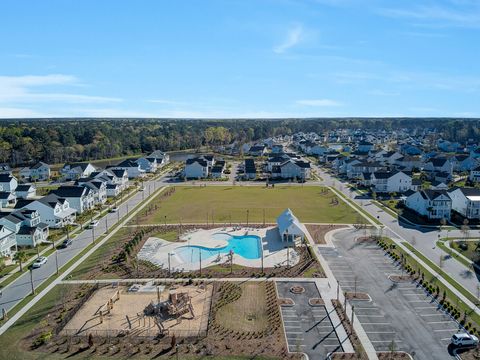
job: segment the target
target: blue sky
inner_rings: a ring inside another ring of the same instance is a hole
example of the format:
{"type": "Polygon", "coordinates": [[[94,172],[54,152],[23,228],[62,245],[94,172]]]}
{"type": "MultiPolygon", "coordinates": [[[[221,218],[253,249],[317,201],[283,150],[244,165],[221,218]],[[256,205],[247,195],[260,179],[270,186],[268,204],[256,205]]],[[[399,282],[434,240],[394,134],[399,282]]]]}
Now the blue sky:
{"type": "Polygon", "coordinates": [[[389,0],[194,0],[157,1],[83,0],[40,1],[3,0],[0,5],[0,117],[89,116],[116,117],[321,117],[344,116],[437,116],[480,117],[480,0],[397,1],[389,0]]]}

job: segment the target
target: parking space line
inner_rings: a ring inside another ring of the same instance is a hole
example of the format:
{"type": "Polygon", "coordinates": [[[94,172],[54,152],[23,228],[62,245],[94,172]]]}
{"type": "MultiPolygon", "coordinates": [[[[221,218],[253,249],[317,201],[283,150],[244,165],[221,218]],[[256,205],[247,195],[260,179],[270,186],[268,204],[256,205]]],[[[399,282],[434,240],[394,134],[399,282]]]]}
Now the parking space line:
{"type": "Polygon", "coordinates": [[[358,314],[357,312],[356,316],[359,317],[385,317],[382,315],[376,315],[362,314],[358,314]]]}
{"type": "Polygon", "coordinates": [[[394,331],[364,331],[368,334],[396,334],[396,332],[394,331]]]}
{"type": "Polygon", "coordinates": [[[361,323],[363,326],[368,325],[390,325],[393,323],[387,322],[371,322],[369,323],[365,322],[361,322],[361,323]]]}
{"type": "MultiPolygon", "coordinates": [[[[390,343],[393,341],[391,340],[370,340],[371,343],[390,343]]],[[[395,343],[403,342],[402,340],[398,340],[394,339],[395,343]]]]}
{"type": "Polygon", "coordinates": [[[459,330],[460,329],[456,328],[454,329],[440,329],[434,330],[436,329],[432,330],[435,332],[444,332],[446,331],[451,332],[459,330]]]}
{"type": "Polygon", "coordinates": [[[452,324],[452,321],[427,321],[428,324],[452,324]]]}

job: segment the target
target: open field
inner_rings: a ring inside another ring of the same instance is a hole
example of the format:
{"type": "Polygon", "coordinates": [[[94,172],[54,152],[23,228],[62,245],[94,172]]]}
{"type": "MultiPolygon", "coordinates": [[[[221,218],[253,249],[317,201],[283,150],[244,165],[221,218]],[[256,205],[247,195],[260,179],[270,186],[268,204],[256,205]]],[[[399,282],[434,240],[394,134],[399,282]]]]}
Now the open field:
{"type": "Polygon", "coordinates": [[[278,186],[274,188],[232,186],[228,187],[209,186],[211,187],[176,187],[176,191],[169,197],[159,197],[152,202],[152,206],[155,210],[142,212],[137,220],[139,224],[162,224],[166,221],[168,223],[207,223],[207,217],[210,224],[214,218],[215,223],[247,223],[247,209],[248,211],[248,222],[253,223],[260,223],[264,221],[263,213],[265,212],[265,223],[274,223],[279,214],[289,207],[302,222],[345,223],[354,223],[358,216],[356,212],[340,200],[332,204],[332,200],[335,196],[332,192],[321,187],[311,186],[278,186]]]}

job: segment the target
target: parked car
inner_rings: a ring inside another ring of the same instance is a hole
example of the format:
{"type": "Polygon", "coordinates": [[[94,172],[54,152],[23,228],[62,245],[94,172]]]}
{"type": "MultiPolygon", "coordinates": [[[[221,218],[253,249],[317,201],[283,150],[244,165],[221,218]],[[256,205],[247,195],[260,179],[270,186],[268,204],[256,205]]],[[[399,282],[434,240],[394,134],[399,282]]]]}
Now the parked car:
{"type": "Polygon", "coordinates": [[[42,256],[38,258],[37,259],[32,265],[32,268],[39,268],[44,264],[47,262],[47,258],[43,256],[42,256]]]}
{"type": "Polygon", "coordinates": [[[94,220],[90,222],[89,227],[90,228],[96,227],[98,225],[99,221],[98,220],[94,220]]]}
{"type": "Polygon", "coordinates": [[[451,339],[451,343],[456,346],[464,346],[473,347],[478,345],[479,341],[479,340],[476,336],[468,334],[469,333],[458,333],[453,335],[451,339]]]}
{"type": "Polygon", "coordinates": [[[114,207],[110,209],[111,214],[112,213],[116,213],[119,209],[118,207],[114,207]]]}
{"type": "Polygon", "coordinates": [[[60,246],[60,248],[66,248],[72,244],[73,242],[73,240],[68,238],[64,240],[60,246]]]}

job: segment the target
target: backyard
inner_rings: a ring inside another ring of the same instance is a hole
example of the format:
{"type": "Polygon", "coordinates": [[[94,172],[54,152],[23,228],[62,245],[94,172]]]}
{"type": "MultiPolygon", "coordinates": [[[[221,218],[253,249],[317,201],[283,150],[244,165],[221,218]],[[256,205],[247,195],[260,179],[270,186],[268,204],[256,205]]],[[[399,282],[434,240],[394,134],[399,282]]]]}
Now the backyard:
{"type": "Polygon", "coordinates": [[[170,196],[166,197],[162,194],[153,201],[150,208],[142,212],[137,219],[132,221],[141,224],[188,223],[212,223],[212,218],[215,223],[246,223],[248,218],[249,223],[274,223],[276,219],[286,208],[290,208],[300,221],[315,223],[354,223],[359,215],[346,204],[337,198],[331,191],[321,187],[313,186],[286,186],[268,188],[253,186],[244,187],[240,186],[228,187],[219,187],[215,186],[205,187],[176,187],[170,196]]]}

